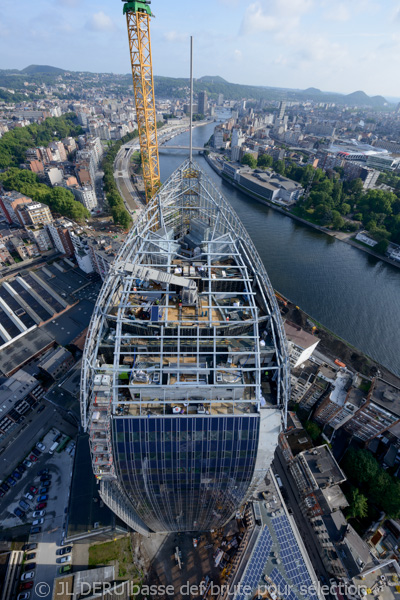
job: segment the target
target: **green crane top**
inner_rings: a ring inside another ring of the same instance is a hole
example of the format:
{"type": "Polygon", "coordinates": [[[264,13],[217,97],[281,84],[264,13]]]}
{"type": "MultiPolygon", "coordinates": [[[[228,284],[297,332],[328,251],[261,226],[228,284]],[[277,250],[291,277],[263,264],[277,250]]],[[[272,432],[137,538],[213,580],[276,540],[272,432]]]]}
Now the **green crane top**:
{"type": "Polygon", "coordinates": [[[121,0],[125,2],[123,10],[123,14],[126,14],[128,12],[146,12],[151,18],[153,15],[149,6],[150,2],[147,0],[136,0],[128,2],[121,0]]]}

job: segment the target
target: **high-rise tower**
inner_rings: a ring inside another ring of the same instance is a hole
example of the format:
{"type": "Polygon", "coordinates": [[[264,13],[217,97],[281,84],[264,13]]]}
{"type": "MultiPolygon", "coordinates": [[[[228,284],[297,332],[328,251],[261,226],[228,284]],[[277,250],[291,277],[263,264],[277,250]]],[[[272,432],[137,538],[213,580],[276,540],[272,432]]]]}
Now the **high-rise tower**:
{"type": "Polygon", "coordinates": [[[204,92],[199,92],[198,97],[198,113],[201,114],[206,115],[208,111],[208,101],[207,92],[203,91],[204,92]]]}
{"type": "Polygon", "coordinates": [[[279,104],[278,109],[277,120],[282,121],[284,117],[286,108],[286,102],[284,101],[280,101],[279,104]]]}
{"type": "Polygon", "coordinates": [[[265,476],[271,462],[285,415],[289,383],[288,361],[285,338],[275,297],[263,265],[247,233],[235,213],[194,162],[186,161],[160,189],[128,236],[101,290],[90,326],[83,359],[81,405],[83,426],[89,432],[93,466],[104,502],[124,521],[139,532],[207,530],[219,527],[229,520],[251,495],[265,476]]]}

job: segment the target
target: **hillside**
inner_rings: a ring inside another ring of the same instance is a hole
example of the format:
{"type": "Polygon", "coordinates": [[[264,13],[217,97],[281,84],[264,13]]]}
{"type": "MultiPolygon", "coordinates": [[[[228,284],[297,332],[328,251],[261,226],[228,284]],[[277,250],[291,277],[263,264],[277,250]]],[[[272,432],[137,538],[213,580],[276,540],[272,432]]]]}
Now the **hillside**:
{"type": "Polygon", "coordinates": [[[64,71],[66,70],[46,65],[31,65],[19,72],[30,75],[41,74],[47,74],[60,75],[66,72],[64,71]]]}
{"type": "MultiPolygon", "coordinates": [[[[233,100],[251,99],[257,101],[275,101],[280,100],[299,101],[331,102],[339,105],[362,106],[378,109],[384,108],[387,104],[386,98],[378,95],[371,97],[362,91],[356,91],[347,95],[331,92],[324,92],[314,87],[303,90],[262,86],[254,86],[231,83],[217,75],[213,76],[206,75],[195,80],[194,85],[194,92],[206,91],[210,98],[216,99],[220,93],[227,98],[233,100]]],[[[74,91],[62,97],[73,100],[77,94],[88,87],[99,86],[99,76],[104,85],[114,84],[116,94],[126,94],[132,86],[131,75],[106,74],[87,73],[68,71],[48,65],[31,65],[20,71],[12,69],[0,70],[0,87],[18,92],[23,96],[13,99],[8,91],[3,90],[0,98],[8,102],[19,101],[32,91],[29,86],[44,83],[50,85],[56,82],[57,77],[64,75],[68,78],[68,82],[74,84],[74,91]]],[[[163,98],[186,98],[189,90],[189,79],[154,76],[156,97],[163,98]]]]}
{"type": "MultiPolygon", "coordinates": [[[[308,100],[320,102],[332,102],[339,104],[354,106],[369,106],[373,108],[383,108],[387,102],[385,98],[381,96],[370,97],[364,92],[358,91],[348,95],[322,91],[316,88],[311,87],[305,90],[299,90],[245,85],[230,83],[219,77],[204,76],[194,81],[194,92],[205,91],[212,97],[222,93],[227,98],[238,100],[246,98],[257,100],[282,100],[301,101],[308,100]]],[[[189,79],[179,79],[155,76],[155,82],[156,94],[160,96],[184,97],[189,84],[189,79]]]]}

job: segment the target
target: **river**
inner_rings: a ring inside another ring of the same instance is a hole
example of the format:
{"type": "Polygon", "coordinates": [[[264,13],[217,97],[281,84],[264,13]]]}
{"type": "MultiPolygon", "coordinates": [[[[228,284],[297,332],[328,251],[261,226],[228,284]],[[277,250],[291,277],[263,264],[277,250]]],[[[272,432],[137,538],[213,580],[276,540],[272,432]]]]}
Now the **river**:
{"type": "MultiPolygon", "coordinates": [[[[400,376],[400,270],[328,235],[301,224],[248,197],[225,182],[213,171],[203,157],[194,154],[194,159],[236,211],[249,233],[265,265],[273,287],[330,330],[396,374],[400,376]]],[[[161,150],[160,157],[161,178],[163,183],[185,158],[185,152],[172,149],[168,155],[161,150]]],[[[193,130],[193,146],[203,146],[214,131],[215,122],[193,130]]],[[[189,133],[183,133],[167,143],[173,145],[188,145],[189,133]]]]}

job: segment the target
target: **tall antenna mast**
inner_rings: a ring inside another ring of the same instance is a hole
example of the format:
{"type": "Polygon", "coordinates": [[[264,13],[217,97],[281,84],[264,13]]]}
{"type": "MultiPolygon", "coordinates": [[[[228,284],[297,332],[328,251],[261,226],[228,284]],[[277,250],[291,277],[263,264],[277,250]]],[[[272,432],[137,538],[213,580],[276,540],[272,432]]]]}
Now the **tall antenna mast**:
{"type": "Polygon", "coordinates": [[[190,131],[189,150],[189,154],[190,162],[192,162],[193,150],[193,133],[192,129],[193,123],[193,35],[190,38],[190,131]]]}

